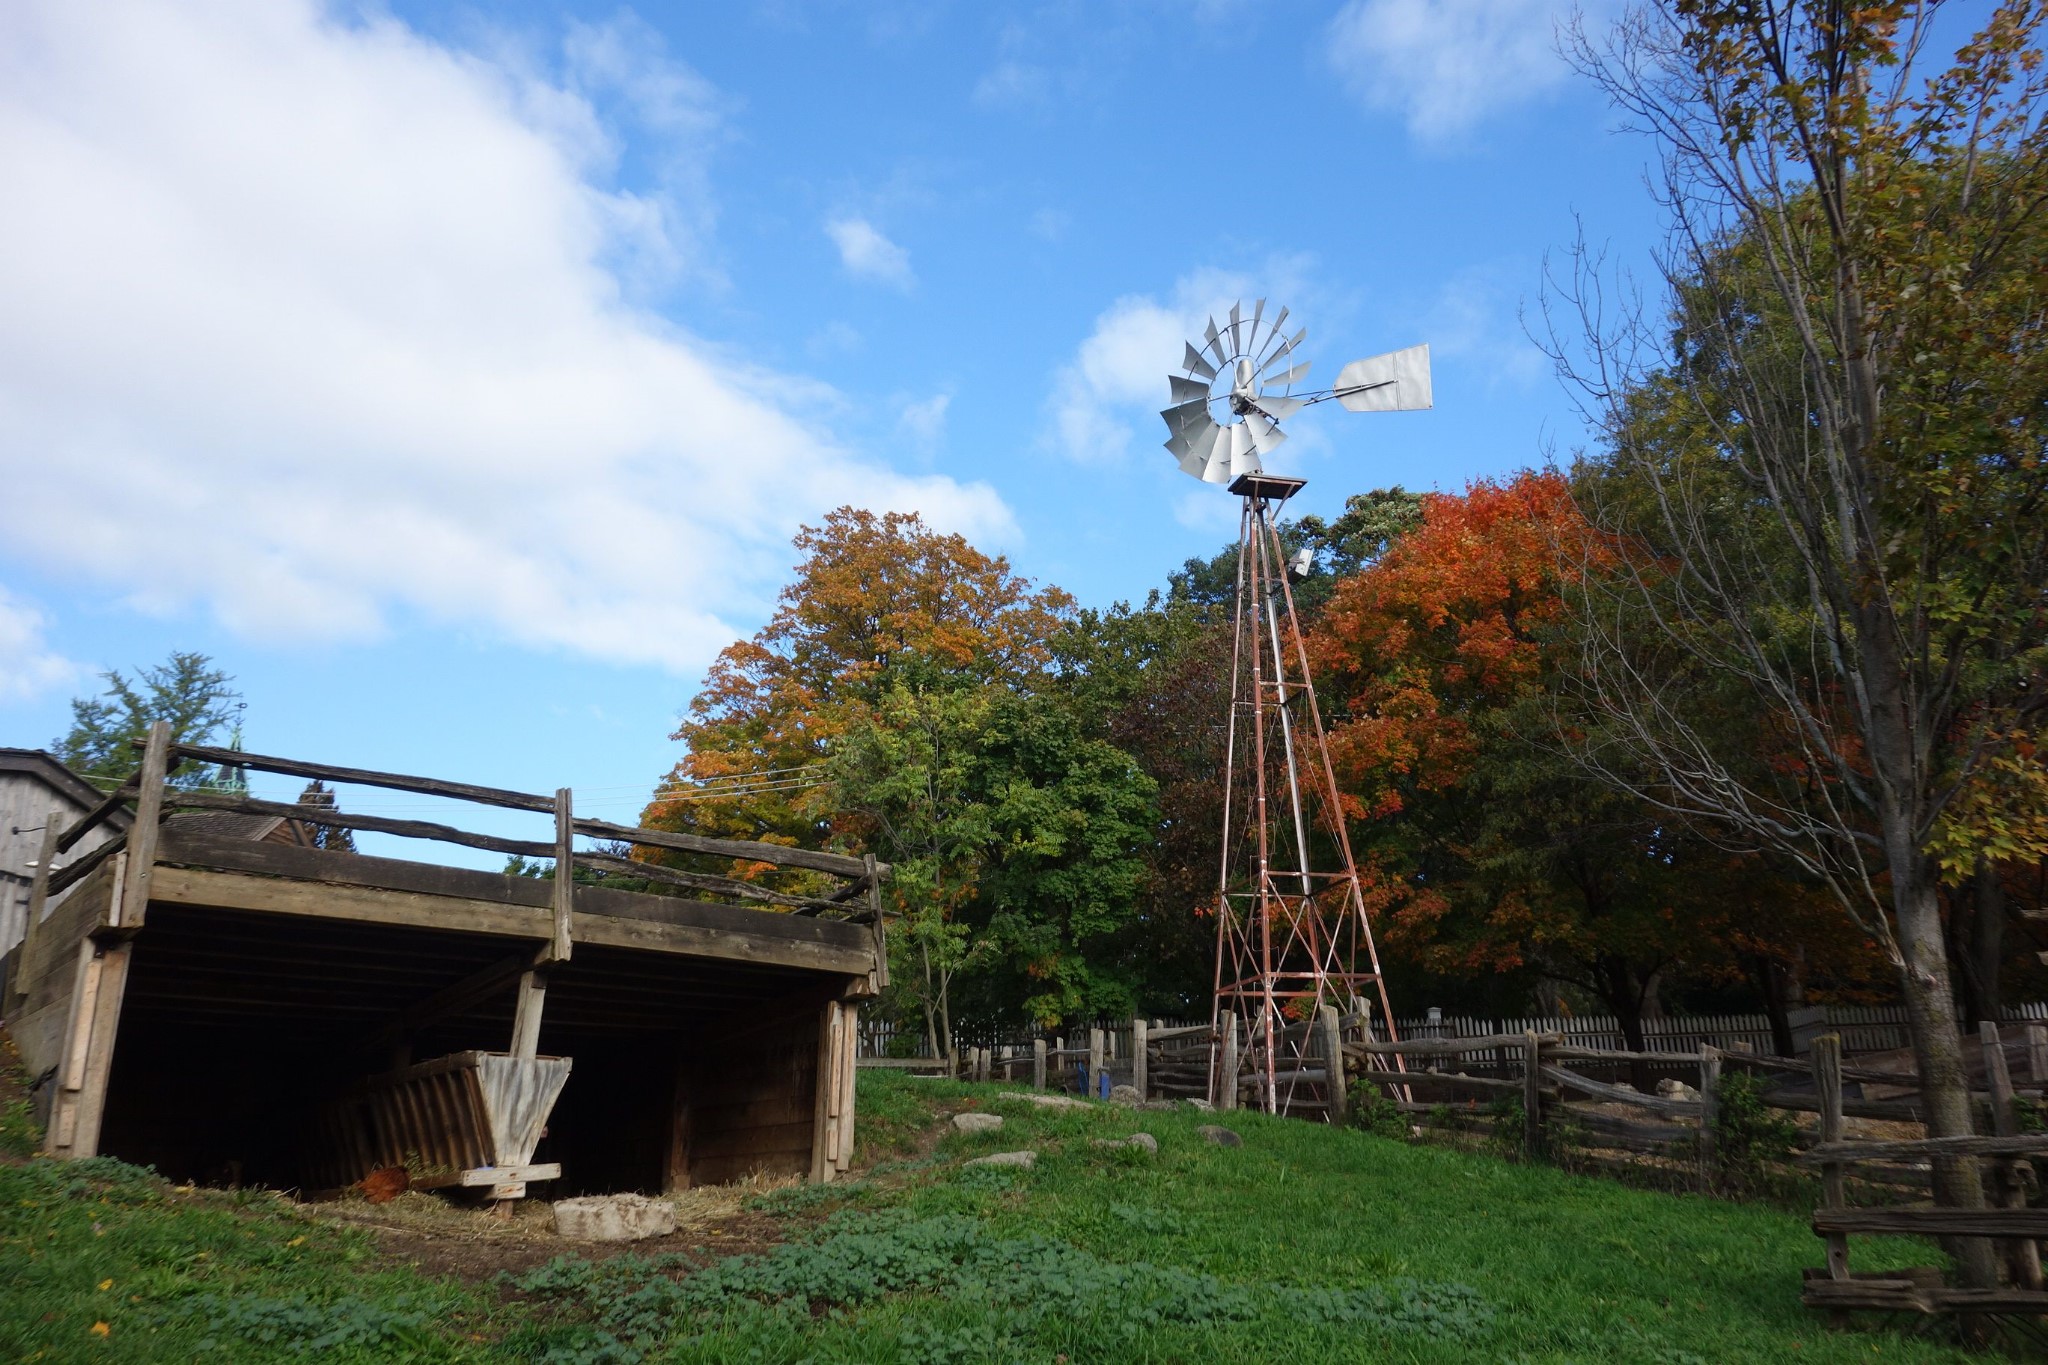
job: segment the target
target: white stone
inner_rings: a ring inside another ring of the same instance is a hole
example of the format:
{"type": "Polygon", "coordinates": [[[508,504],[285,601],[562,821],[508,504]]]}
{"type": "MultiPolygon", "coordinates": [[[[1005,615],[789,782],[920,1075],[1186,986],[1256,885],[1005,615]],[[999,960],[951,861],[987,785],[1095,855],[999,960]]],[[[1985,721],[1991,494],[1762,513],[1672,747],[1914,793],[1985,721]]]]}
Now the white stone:
{"type": "Polygon", "coordinates": [[[1202,1112],[1214,1112],[1214,1105],[1205,1099],[1189,1097],[1182,1101],[1188,1106],[1202,1112]]]}
{"type": "Polygon", "coordinates": [[[1029,1170],[1035,1165],[1036,1153],[1033,1149],[1009,1152],[998,1153],[968,1161],[964,1165],[969,1166],[1013,1167],[1029,1170]]]}
{"type": "Polygon", "coordinates": [[[677,1212],[671,1203],[634,1194],[588,1196],[555,1201],[552,1206],[557,1234],[565,1238],[586,1241],[631,1241],[673,1233],[677,1226],[677,1212]]]}
{"type": "Polygon", "coordinates": [[[1242,1145],[1242,1137],[1234,1131],[1218,1125],[1203,1125],[1197,1129],[1198,1134],[1212,1144],[1225,1147],[1237,1147],[1242,1145]]]}
{"type": "Polygon", "coordinates": [[[961,1132],[970,1133],[992,1132],[1001,1129],[1005,1121],[1002,1116],[983,1112],[963,1112],[953,1116],[952,1123],[953,1127],[961,1132]]]}
{"type": "Polygon", "coordinates": [[[1108,1096],[1111,1103],[1130,1106],[1138,1106],[1144,1103],[1144,1096],[1134,1086],[1124,1085],[1115,1085],[1108,1096]]]}
{"type": "Polygon", "coordinates": [[[1093,1145],[1100,1148],[1112,1149],[1127,1148],[1142,1150],[1150,1154],[1156,1154],[1158,1150],[1157,1140],[1150,1134],[1140,1132],[1122,1140],[1102,1139],[1093,1139],[1093,1145]]]}
{"type": "Polygon", "coordinates": [[[1007,1091],[992,1097],[997,1101],[1025,1102],[1046,1108],[1075,1109],[1086,1109],[1091,1107],[1086,1101],[1063,1095],[1043,1092],[1007,1091]]]}
{"type": "Polygon", "coordinates": [[[1673,1078],[1665,1078],[1658,1083],[1657,1089],[1660,1094],[1668,1098],[1684,1101],[1696,1101],[1700,1098],[1699,1093],[1695,1088],[1673,1078]]]}

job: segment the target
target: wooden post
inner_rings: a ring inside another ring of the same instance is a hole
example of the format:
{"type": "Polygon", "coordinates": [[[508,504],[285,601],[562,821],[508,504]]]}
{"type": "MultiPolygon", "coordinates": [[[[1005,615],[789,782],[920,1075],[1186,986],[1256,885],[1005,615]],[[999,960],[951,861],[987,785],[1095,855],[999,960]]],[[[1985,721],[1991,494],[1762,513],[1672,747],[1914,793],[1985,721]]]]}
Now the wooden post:
{"type": "Polygon", "coordinates": [[[1105,1058],[1105,1042],[1104,1031],[1098,1027],[1091,1027],[1089,1033],[1088,1066],[1086,1077],[1087,1098],[1096,1098],[1099,1088],[1099,1078],[1103,1073],[1105,1058]]]}
{"type": "Polygon", "coordinates": [[[1328,1120],[1334,1126],[1342,1126],[1347,1122],[1348,1110],[1344,1056],[1341,1043],[1341,1027],[1337,1010],[1327,1003],[1319,1008],[1319,1024],[1326,1069],[1326,1085],[1328,1092],[1328,1120]]]}
{"type": "Polygon", "coordinates": [[[1140,1097],[1141,1102],[1150,1098],[1148,1084],[1149,1072],[1147,1033],[1147,1021],[1141,1017],[1134,1017],[1132,1021],[1132,1055],[1133,1085],[1140,1097]]]}
{"type": "Polygon", "coordinates": [[[832,1097],[835,1078],[833,1074],[838,1048],[838,1002],[826,1001],[821,1012],[814,1075],[812,1158],[809,1179],[812,1184],[829,1182],[833,1173],[829,1135],[832,1125],[832,1097]]]}
{"type": "Polygon", "coordinates": [[[2041,1023],[2030,1023],[2026,1026],[2029,1060],[2029,1081],[2038,1087],[2048,1082],[2048,1026],[2041,1023]]]}
{"type": "Polygon", "coordinates": [[[547,987],[546,972],[539,968],[530,968],[520,975],[517,991],[514,1022],[510,1051],[519,1060],[533,1060],[538,1054],[538,1044],[547,987]]]}
{"type": "MultiPolygon", "coordinates": [[[[1991,1104],[1994,1135],[2001,1137],[2018,1137],[2019,1129],[2015,1095],[1997,1023],[1982,1020],[1979,1031],[1991,1104]]],[[[2013,1238],[2005,1241],[2009,1273],[2014,1284],[2029,1289],[2039,1289],[2043,1284],[2038,1242],[2031,1238],[2013,1238]]],[[[2017,1160],[2007,1157],[1993,1162],[1995,1191],[2001,1206],[2007,1208],[2026,1208],[2027,1192],[2020,1178],[2017,1160]]]]}
{"type": "Polygon", "coordinates": [[[877,860],[871,852],[863,855],[866,884],[866,898],[872,920],[872,930],[876,963],[873,982],[877,995],[890,984],[886,930],[881,895],[881,882],[877,860]]]}
{"type": "Polygon", "coordinates": [[[561,787],[555,794],[556,846],[553,894],[553,933],[546,955],[549,962],[567,961],[571,958],[574,886],[573,848],[574,826],[571,789],[561,787]]]}
{"type": "Polygon", "coordinates": [[[1047,1079],[1047,1051],[1046,1042],[1043,1037],[1033,1039],[1033,1066],[1032,1085],[1035,1090],[1043,1091],[1046,1087],[1047,1079]]]}
{"type": "MultiPolygon", "coordinates": [[[[1820,1136],[1823,1144],[1839,1143],[1843,1138],[1844,1125],[1842,1108],[1841,1041],[1838,1034],[1826,1034],[1813,1039],[1811,1055],[1820,1109],[1820,1136]]],[[[1847,1204],[1842,1161],[1830,1160],[1823,1164],[1823,1205],[1829,1209],[1841,1209],[1847,1204]]],[[[1829,1233],[1826,1238],[1826,1259],[1830,1280],[1843,1281],[1850,1279],[1846,1233],[1829,1233]]]]}
{"type": "Polygon", "coordinates": [[[1233,1110],[1237,1108],[1238,1096],[1238,1076],[1240,1065],[1240,1047],[1237,1015],[1227,1013],[1224,1017],[1225,1030],[1221,1048],[1221,1062],[1218,1074],[1218,1085],[1214,1105],[1217,1110],[1233,1110]]]}
{"type": "Polygon", "coordinates": [[[1720,1050],[1702,1043],[1700,1050],[1699,1081],[1700,1105],[1700,1126],[1699,1147],[1700,1169],[1703,1188],[1711,1189],[1714,1184],[1718,1159],[1718,1136],[1717,1131],[1719,1100],[1718,1094],[1722,1061],[1720,1050]]]}
{"type": "Polygon", "coordinates": [[[39,935],[39,927],[48,893],[48,885],[65,816],[63,810],[52,810],[45,819],[44,834],[32,879],[22,939],[15,956],[15,965],[6,1012],[11,1018],[25,1003],[29,987],[29,971],[34,961],[32,950],[39,935]]]}
{"type": "Polygon", "coordinates": [[[1527,1030],[1524,1041],[1524,1153],[1532,1160],[1539,1154],[1542,1144],[1541,1079],[1541,1044],[1539,1035],[1534,1030],[1527,1030]]]}
{"type": "Polygon", "coordinates": [[[164,785],[168,769],[171,732],[168,721],[153,722],[144,751],[134,816],[127,843],[127,868],[118,903],[113,908],[112,923],[129,930],[140,928],[145,920],[163,810],[164,785]]]}

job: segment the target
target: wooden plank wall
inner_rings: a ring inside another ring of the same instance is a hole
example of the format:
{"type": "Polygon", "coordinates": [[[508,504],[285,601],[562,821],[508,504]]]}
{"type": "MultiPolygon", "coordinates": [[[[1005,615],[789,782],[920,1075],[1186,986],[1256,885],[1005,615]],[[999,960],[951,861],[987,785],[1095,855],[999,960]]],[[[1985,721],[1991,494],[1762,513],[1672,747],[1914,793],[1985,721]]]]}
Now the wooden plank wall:
{"type": "Polygon", "coordinates": [[[818,1006],[810,1005],[753,1020],[744,1027],[699,1045],[687,1065],[687,1184],[696,1185],[726,1183],[758,1171],[771,1176],[807,1176],[811,1174],[820,1049],[818,1006]]]}

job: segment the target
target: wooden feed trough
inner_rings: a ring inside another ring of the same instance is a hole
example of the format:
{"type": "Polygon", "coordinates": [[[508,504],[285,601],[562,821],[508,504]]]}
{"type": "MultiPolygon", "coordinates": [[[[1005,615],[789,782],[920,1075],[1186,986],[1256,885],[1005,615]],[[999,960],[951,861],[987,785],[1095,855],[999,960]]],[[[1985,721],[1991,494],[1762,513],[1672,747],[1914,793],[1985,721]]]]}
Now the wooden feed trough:
{"type": "Polygon", "coordinates": [[[509,1054],[470,1051],[439,1058],[373,1078],[322,1114],[316,1139],[321,1154],[312,1179],[336,1187],[354,1184],[379,1169],[406,1167],[411,1188],[485,1187],[493,1199],[521,1198],[527,1182],[553,1180],[561,1175],[560,1163],[535,1163],[531,1160],[548,1118],[569,1077],[572,1059],[553,1057],[519,1058],[509,1054]]]}
{"type": "Polygon", "coordinates": [[[417,1163],[415,1184],[471,1184],[505,1197],[542,1178],[552,1193],[660,1192],[763,1173],[829,1180],[850,1167],[854,1148],[852,1086],[858,1011],[887,981],[879,888],[889,869],[871,858],[629,827],[576,816],[568,790],[549,796],[172,744],[159,727],[135,776],[97,809],[48,831],[23,945],[6,959],[6,1018],[48,1114],[46,1149],[57,1156],[117,1155],[182,1179],[312,1189],[348,1184],[380,1166],[417,1163]],[[344,790],[366,785],[529,812],[552,825],[552,839],[512,839],[437,824],[168,788],[163,777],[181,758],[323,780],[344,790]],[[182,808],[236,811],[553,860],[550,880],[354,853],[216,838],[165,815],[182,808]],[[52,874],[48,865],[128,803],[132,827],[52,874]],[[695,856],[688,870],[574,847],[578,837],[695,856]],[[703,870],[722,863],[781,871],[775,884],[703,870]],[[626,876],[678,895],[604,885],[626,876]]]}

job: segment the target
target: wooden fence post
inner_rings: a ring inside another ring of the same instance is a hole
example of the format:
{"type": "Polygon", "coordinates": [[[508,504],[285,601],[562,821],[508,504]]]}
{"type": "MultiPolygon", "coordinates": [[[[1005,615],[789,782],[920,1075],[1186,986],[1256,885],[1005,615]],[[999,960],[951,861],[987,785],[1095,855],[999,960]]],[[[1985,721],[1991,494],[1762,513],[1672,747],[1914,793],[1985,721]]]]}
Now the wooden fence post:
{"type": "Polygon", "coordinates": [[[2026,1026],[2029,1060],[2029,1081],[2038,1087],[2048,1080],[2048,1026],[2040,1023],[2030,1023],[2026,1026]]]}
{"type": "Polygon", "coordinates": [[[1525,1154],[1533,1160],[1539,1153],[1542,1145],[1541,1080],[1541,1039],[1534,1030],[1525,1031],[1524,1052],[1524,1087],[1523,1100],[1525,1112],[1524,1133],[1525,1154]]]}
{"type": "Polygon", "coordinates": [[[1235,1110],[1238,1102],[1238,1074],[1240,1063],[1238,1018],[1233,1014],[1225,1014],[1225,1030],[1221,1048],[1221,1063],[1218,1075],[1218,1085],[1214,1106],[1219,1110],[1235,1110]]]}
{"type": "Polygon", "coordinates": [[[1717,1131],[1719,1108],[1719,1090],[1722,1060],[1720,1050],[1703,1043],[1700,1048],[1699,1080],[1700,1110],[1699,1151],[1702,1188],[1711,1189],[1714,1185],[1719,1156],[1717,1131]]]}
{"type": "Polygon", "coordinates": [[[1033,1053],[1033,1068],[1032,1085],[1035,1090],[1043,1091],[1046,1087],[1047,1079],[1047,1048],[1045,1038],[1034,1038],[1032,1045],[1033,1053]]]}
{"type": "Polygon", "coordinates": [[[1341,1040],[1341,1026],[1336,1008],[1327,1004],[1320,1007],[1318,1020],[1321,1037],[1321,1049],[1324,1053],[1328,1096],[1328,1120],[1332,1126],[1343,1127],[1348,1117],[1348,1096],[1346,1092],[1345,1064],[1341,1040]]]}
{"type": "Polygon", "coordinates": [[[1139,1095],[1141,1102],[1150,1098],[1148,1083],[1148,1064],[1147,1021],[1141,1017],[1134,1017],[1132,1021],[1132,1040],[1131,1055],[1133,1075],[1132,1083],[1139,1095]]]}
{"type": "MultiPolygon", "coordinates": [[[[1991,1021],[1980,1022],[1980,1035],[1991,1102],[1994,1135],[2001,1137],[2018,1137],[2019,1129],[2015,1095],[1997,1024],[1991,1021]]],[[[2014,1238],[2005,1242],[2009,1271],[2014,1285],[2028,1289],[2040,1289],[2043,1282],[2038,1242],[2031,1238],[2014,1238]]],[[[2020,1163],[2009,1156],[1994,1162],[1996,1193],[2003,1208],[2026,1208],[2027,1193],[2019,1172],[2020,1163]]]]}
{"type": "Polygon", "coordinates": [[[1100,1085],[1099,1078],[1103,1073],[1105,1057],[1105,1033],[1100,1027],[1091,1027],[1089,1033],[1088,1067],[1086,1075],[1087,1098],[1096,1098],[1100,1085]]]}
{"type": "Polygon", "coordinates": [[[547,987],[546,972],[540,969],[530,969],[521,974],[519,981],[510,1051],[519,1060],[533,1060],[538,1054],[538,1044],[547,987]]]}
{"type": "MultiPolygon", "coordinates": [[[[1811,1054],[1820,1110],[1820,1135],[1823,1145],[1842,1142],[1844,1129],[1841,1064],[1841,1040],[1838,1034],[1826,1034],[1813,1039],[1811,1054]]],[[[1846,1196],[1843,1163],[1839,1160],[1827,1160],[1823,1165],[1823,1206],[1831,1210],[1845,1208],[1846,1196]]],[[[1826,1237],[1826,1259],[1830,1280],[1845,1281],[1850,1278],[1846,1233],[1829,1233],[1826,1237]]]]}

